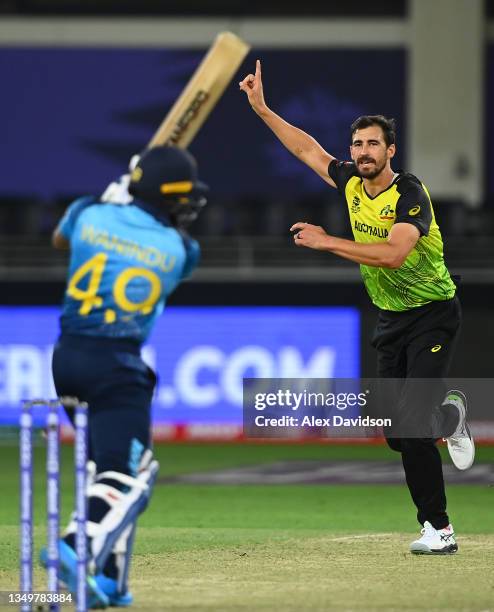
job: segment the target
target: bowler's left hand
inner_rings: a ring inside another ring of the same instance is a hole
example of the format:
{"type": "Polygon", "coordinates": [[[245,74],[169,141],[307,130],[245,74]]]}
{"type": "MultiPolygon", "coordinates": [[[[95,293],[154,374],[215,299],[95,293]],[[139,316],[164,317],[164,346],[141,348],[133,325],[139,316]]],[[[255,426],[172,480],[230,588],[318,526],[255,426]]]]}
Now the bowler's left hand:
{"type": "Polygon", "coordinates": [[[329,236],[322,227],[303,222],[296,222],[290,229],[293,234],[295,245],[306,247],[318,250],[327,250],[327,247],[329,236]]]}

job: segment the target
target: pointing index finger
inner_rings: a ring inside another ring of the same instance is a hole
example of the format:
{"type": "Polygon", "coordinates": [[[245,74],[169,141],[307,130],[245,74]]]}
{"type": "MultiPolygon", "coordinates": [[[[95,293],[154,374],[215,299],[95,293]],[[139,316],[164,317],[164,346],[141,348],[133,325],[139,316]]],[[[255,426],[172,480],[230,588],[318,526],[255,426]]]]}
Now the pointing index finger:
{"type": "Polygon", "coordinates": [[[256,61],[256,69],[255,73],[256,77],[261,77],[261,62],[258,58],[256,61]]]}

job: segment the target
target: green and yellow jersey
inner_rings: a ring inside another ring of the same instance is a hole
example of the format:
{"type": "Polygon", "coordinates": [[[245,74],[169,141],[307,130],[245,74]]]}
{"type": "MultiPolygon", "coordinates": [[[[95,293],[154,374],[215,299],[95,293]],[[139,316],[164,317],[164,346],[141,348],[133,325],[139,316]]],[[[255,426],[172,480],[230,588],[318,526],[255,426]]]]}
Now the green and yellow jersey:
{"type": "Polygon", "coordinates": [[[328,173],[347,202],[351,225],[355,241],[362,243],[379,243],[386,242],[392,226],[396,223],[409,223],[417,227],[420,232],[420,238],[400,268],[392,269],[361,265],[361,273],[368,293],[373,303],[382,310],[405,311],[435,301],[447,300],[454,297],[456,288],[445,265],[443,254],[443,243],[440,231],[436,222],[429,194],[424,185],[414,176],[406,173],[398,174],[388,188],[373,198],[368,195],[354,163],[332,160],[328,169],[328,173]]]}

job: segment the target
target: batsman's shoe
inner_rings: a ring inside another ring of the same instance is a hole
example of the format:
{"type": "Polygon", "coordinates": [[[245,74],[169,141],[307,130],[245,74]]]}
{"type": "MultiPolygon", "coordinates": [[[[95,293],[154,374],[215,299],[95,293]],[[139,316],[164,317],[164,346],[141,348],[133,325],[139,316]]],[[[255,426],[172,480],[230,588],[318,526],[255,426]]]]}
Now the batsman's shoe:
{"type": "Polygon", "coordinates": [[[450,390],[447,394],[444,404],[452,404],[458,409],[459,415],[459,422],[456,430],[450,437],[445,438],[450,456],[455,466],[460,470],[465,470],[471,467],[474,461],[475,453],[475,445],[469,428],[467,422],[467,402],[466,397],[461,391],[455,390],[450,390]]]}
{"type": "MultiPolygon", "coordinates": [[[[74,598],[77,590],[77,556],[75,552],[64,540],[59,540],[59,555],[60,559],[59,572],[59,579],[70,592],[74,598]]],[[[103,609],[107,608],[109,604],[109,600],[105,593],[99,587],[94,577],[88,574],[87,577],[87,607],[90,609],[103,609]]],[[[47,560],[47,549],[43,548],[40,554],[40,560],[42,565],[46,568],[47,560]]]]}
{"type": "Polygon", "coordinates": [[[109,599],[110,606],[117,607],[127,607],[133,604],[133,597],[130,592],[120,593],[118,591],[118,584],[117,580],[108,577],[103,574],[99,574],[94,577],[99,587],[109,599]]]}
{"type": "Polygon", "coordinates": [[[421,531],[422,537],[410,544],[410,551],[414,554],[428,554],[432,555],[449,554],[457,553],[458,547],[455,540],[453,526],[450,524],[445,528],[437,530],[426,520],[424,527],[421,531]]]}

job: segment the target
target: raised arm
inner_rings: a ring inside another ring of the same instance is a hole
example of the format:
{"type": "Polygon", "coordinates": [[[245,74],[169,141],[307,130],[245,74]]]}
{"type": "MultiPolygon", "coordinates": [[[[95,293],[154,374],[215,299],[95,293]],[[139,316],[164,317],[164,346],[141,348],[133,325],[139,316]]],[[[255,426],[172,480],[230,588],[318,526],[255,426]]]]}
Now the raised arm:
{"type": "Polygon", "coordinates": [[[330,162],[334,157],[327,153],[319,143],[307,133],[287,122],[281,117],[275,113],[266,105],[264,97],[261,70],[261,62],[257,59],[255,74],[249,74],[239,83],[240,89],[245,92],[253,109],[291,153],[311,168],[325,181],[332,186],[337,187],[328,174],[328,167],[330,162]]]}

